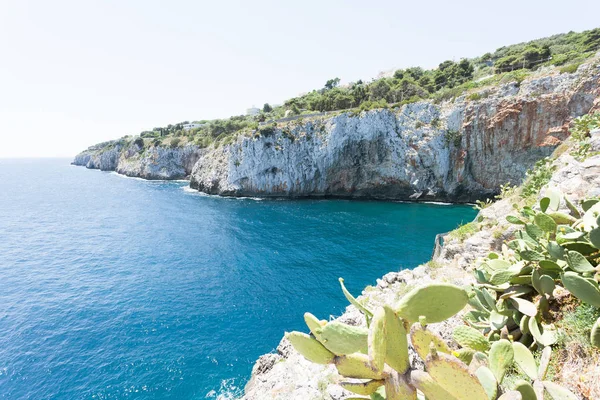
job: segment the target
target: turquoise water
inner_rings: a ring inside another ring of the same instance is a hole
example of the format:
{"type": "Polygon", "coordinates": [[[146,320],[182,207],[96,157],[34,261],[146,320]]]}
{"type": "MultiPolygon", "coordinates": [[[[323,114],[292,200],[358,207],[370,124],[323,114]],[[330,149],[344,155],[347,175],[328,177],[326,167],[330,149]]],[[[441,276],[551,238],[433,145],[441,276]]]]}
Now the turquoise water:
{"type": "Polygon", "coordinates": [[[474,217],[471,207],[459,206],[327,200],[287,201],[219,198],[186,191],[184,182],[149,182],[68,165],[69,160],[0,160],[0,399],[213,399],[219,393],[240,391],[246,381],[257,356],[275,349],[285,330],[303,329],[302,314],[308,310],[323,318],[341,313],[346,305],[336,280],[341,275],[355,294],[387,272],[416,266],[430,258],[434,236],[474,217]]]}

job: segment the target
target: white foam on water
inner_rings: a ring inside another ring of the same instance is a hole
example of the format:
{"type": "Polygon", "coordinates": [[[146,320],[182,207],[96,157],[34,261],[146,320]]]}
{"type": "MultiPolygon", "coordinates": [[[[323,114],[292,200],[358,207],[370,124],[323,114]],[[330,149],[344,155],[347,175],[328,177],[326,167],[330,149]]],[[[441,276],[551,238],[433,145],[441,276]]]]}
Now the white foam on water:
{"type": "Polygon", "coordinates": [[[185,192],[190,194],[204,197],[224,199],[225,200],[231,200],[235,201],[240,200],[246,200],[261,201],[265,200],[264,198],[252,197],[240,197],[224,196],[204,193],[192,188],[188,186],[181,187],[185,192]]]}
{"type": "Polygon", "coordinates": [[[237,386],[234,377],[229,379],[225,379],[221,381],[220,388],[217,390],[212,390],[206,394],[205,398],[209,399],[224,400],[230,400],[239,399],[243,394],[243,388],[237,386]]]}

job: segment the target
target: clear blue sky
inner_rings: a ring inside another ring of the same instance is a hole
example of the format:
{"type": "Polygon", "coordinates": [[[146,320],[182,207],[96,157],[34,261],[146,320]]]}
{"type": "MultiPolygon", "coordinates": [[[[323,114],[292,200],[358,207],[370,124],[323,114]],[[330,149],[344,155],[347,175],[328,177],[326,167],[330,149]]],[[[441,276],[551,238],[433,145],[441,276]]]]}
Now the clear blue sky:
{"type": "Polygon", "coordinates": [[[379,71],[411,66],[434,67],[443,60],[477,56],[502,46],[572,30],[580,31],[600,26],[600,1],[522,1],[505,0],[498,2],[466,1],[262,1],[55,0],[51,1],[0,0],[0,157],[71,156],[94,143],[185,120],[212,119],[243,113],[246,108],[267,102],[276,103],[323,85],[327,79],[338,76],[344,81],[373,78],[379,71]]]}

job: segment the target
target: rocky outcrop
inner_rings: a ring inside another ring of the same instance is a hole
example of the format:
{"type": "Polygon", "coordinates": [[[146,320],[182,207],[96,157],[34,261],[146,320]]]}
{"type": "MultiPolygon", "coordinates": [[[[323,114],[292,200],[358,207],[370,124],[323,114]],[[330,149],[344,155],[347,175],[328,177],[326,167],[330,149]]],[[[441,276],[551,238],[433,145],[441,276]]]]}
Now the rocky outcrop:
{"type": "MultiPolygon", "coordinates": [[[[463,240],[448,235],[439,256],[430,262],[415,269],[389,273],[377,281],[377,285],[364,290],[360,299],[372,308],[382,304],[394,304],[413,287],[433,281],[451,282],[460,285],[473,283],[471,271],[479,259],[494,251],[500,251],[504,240],[512,235],[517,227],[506,222],[506,216],[515,213],[513,206],[514,197],[499,201],[481,211],[476,219],[478,228],[471,236],[463,240]]],[[[243,400],[339,400],[351,395],[335,384],[341,379],[333,366],[313,364],[305,359],[291,347],[287,340],[283,339],[277,349],[277,353],[265,355],[259,358],[253,369],[251,378],[245,389],[243,400]]],[[[600,195],[600,154],[579,162],[566,152],[553,162],[556,168],[548,187],[558,188],[574,202],[600,195]]],[[[585,398],[600,398],[600,371],[592,360],[582,359],[575,351],[572,355],[566,353],[562,370],[558,371],[554,379],[559,383],[580,394],[581,380],[586,381],[585,398]]],[[[438,324],[430,324],[430,328],[450,342],[451,334],[455,326],[463,323],[459,316],[438,324]]],[[[365,323],[361,313],[353,306],[348,306],[345,312],[339,319],[347,324],[360,325],[365,323]]],[[[420,361],[415,357],[411,357],[412,364],[420,361]]]]}
{"type": "Polygon", "coordinates": [[[173,148],[169,147],[154,146],[144,147],[143,141],[137,140],[126,145],[116,141],[94,146],[76,156],[73,162],[74,165],[86,166],[88,168],[106,171],[114,171],[127,176],[156,180],[165,179],[165,180],[186,178],[192,172],[192,168],[204,151],[195,145],[188,145],[173,148]]]}
{"type": "Polygon", "coordinates": [[[241,137],[233,144],[208,151],[194,166],[190,186],[203,192],[228,196],[299,197],[324,196],[415,200],[472,201],[495,194],[501,185],[510,182],[517,185],[537,160],[549,155],[568,135],[567,125],[571,119],[586,113],[592,108],[600,95],[600,69],[597,58],[571,75],[545,71],[519,84],[514,82],[482,90],[475,95],[463,96],[453,101],[438,104],[428,101],[409,104],[398,109],[369,111],[358,114],[348,113],[303,122],[299,120],[277,129],[262,128],[251,137],[241,137]]]}

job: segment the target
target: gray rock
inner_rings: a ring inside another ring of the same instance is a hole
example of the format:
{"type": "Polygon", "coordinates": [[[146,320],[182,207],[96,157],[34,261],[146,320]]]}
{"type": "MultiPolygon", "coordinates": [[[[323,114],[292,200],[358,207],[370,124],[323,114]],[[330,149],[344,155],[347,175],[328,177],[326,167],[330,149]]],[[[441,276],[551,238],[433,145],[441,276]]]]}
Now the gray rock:
{"type": "Polygon", "coordinates": [[[599,96],[600,72],[596,58],[573,74],[559,74],[554,71],[532,77],[519,84],[514,82],[486,90],[488,96],[477,101],[467,101],[465,97],[437,105],[428,101],[409,104],[395,110],[374,110],[358,114],[346,113],[331,117],[324,117],[302,123],[296,121],[267,135],[239,138],[234,144],[210,150],[199,159],[192,171],[190,186],[207,193],[231,196],[287,197],[326,196],[421,200],[471,201],[496,194],[501,184],[509,183],[518,184],[537,160],[549,155],[568,135],[567,127],[570,120],[589,111],[599,96]]]}

